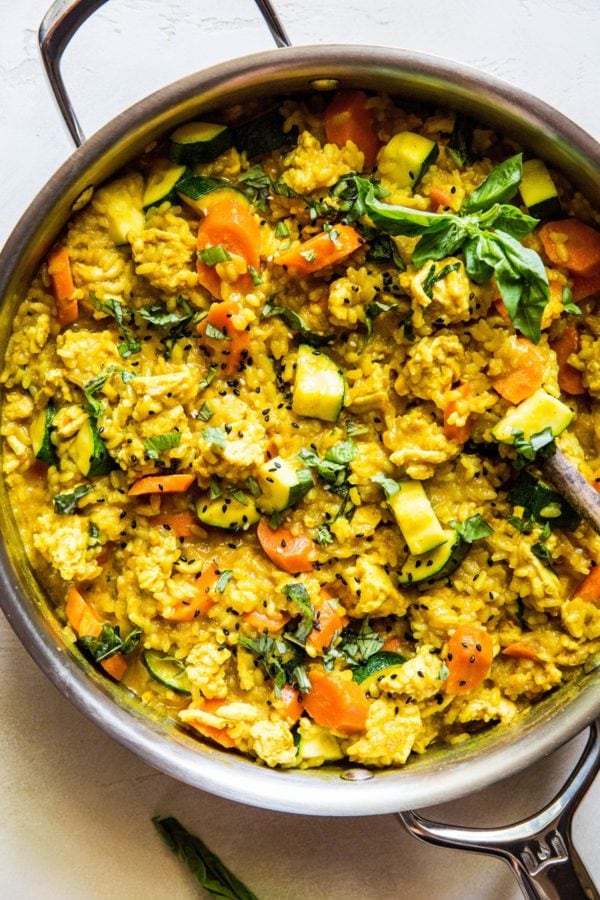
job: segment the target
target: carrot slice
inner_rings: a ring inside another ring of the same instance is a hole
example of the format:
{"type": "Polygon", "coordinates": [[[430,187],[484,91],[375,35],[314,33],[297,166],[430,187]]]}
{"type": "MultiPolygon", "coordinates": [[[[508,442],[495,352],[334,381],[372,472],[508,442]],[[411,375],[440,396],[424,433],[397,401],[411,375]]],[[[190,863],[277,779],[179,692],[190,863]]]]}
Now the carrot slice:
{"type": "MultiPolygon", "coordinates": [[[[242,257],[248,265],[258,269],[260,262],[260,227],[256,218],[252,213],[248,203],[241,195],[238,200],[233,192],[227,197],[211,205],[199,225],[197,243],[199,251],[214,246],[220,245],[228,252],[242,257]]],[[[198,257],[197,267],[199,283],[218,299],[222,297],[222,282],[214,266],[207,265],[198,257]]],[[[253,289],[252,278],[247,274],[243,274],[232,283],[236,289],[246,294],[253,289]]]]}
{"type": "Polygon", "coordinates": [[[387,638],[382,646],[382,650],[387,652],[400,653],[404,652],[406,649],[406,642],[403,642],[398,636],[392,636],[387,638]]]}
{"type": "MultiPolygon", "coordinates": [[[[67,620],[79,637],[98,637],[102,631],[102,620],[73,585],[68,590],[65,608],[67,620]]],[[[127,662],[123,654],[117,653],[99,662],[100,666],[118,682],[122,679],[127,669],[127,662]]]]}
{"type": "Polygon", "coordinates": [[[588,277],[580,276],[574,276],[572,283],[572,289],[573,299],[576,303],[587,298],[592,296],[597,293],[600,293],[600,273],[588,277]]]}
{"type": "Polygon", "coordinates": [[[327,142],[335,144],[342,149],[351,140],[364,155],[363,170],[373,168],[381,143],[377,134],[372,112],[367,104],[368,98],[367,94],[362,91],[355,90],[339,91],[325,110],[324,121],[327,142]]]}
{"type": "Polygon", "coordinates": [[[57,315],[60,325],[67,325],[77,320],[78,316],[78,302],[72,296],[75,289],[72,274],[68,249],[63,246],[52,251],[48,258],[48,269],[57,306],[57,315]]]}
{"type": "Polygon", "coordinates": [[[593,601],[600,600],[600,566],[593,566],[586,577],[575,590],[574,595],[588,601],[593,601]]]}
{"type": "Polygon", "coordinates": [[[167,609],[161,614],[163,618],[169,621],[180,622],[192,621],[207,612],[215,602],[213,589],[219,577],[220,573],[217,567],[212,562],[204,569],[199,578],[192,580],[189,585],[189,595],[184,599],[179,600],[174,606],[167,609]]]}
{"type": "Polygon", "coordinates": [[[257,536],[262,548],[271,561],[281,569],[286,572],[293,574],[312,571],[315,548],[314,542],[306,535],[295,535],[286,528],[271,529],[266,518],[262,518],[257,529],[257,536]]]}
{"type": "Polygon", "coordinates": [[[558,384],[564,393],[575,396],[586,394],[586,389],[583,383],[583,374],[568,362],[569,355],[576,353],[580,350],[580,335],[576,326],[572,325],[566,329],[562,336],[551,345],[556,354],[559,369],[558,376],[558,384]]]}
{"type": "Polygon", "coordinates": [[[540,229],[539,234],[544,250],[550,261],[555,266],[562,267],[575,274],[587,277],[600,274],[600,232],[577,219],[573,218],[547,223],[540,229]]]}
{"type": "MultiPolygon", "coordinates": [[[[472,431],[472,424],[470,416],[463,425],[454,424],[453,419],[458,411],[459,400],[453,400],[449,402],[444,411],[444,433],[446,438],[457,442],[463,444],[470,438],[472,431]]],[[[471,393],[471,389],[469,383],[462,383],[456,390],[462,399],[467,399],[471,393]]]]}
{"type": "Polygon", "coordinates": [[[431,188],[429,192],[429,197],[431,209],[435,211],[440,207],[452,207],[452,196],[439,187],[434,185],[431,188]]]}
{"type": "Polygon", "coordinates": [[[157,527],[162,527],[173,532],[177,538],[187,538],[191,535],[193,526],[198,524],[197,519],[192,513],[184,512],[179,513],[161,514],[154,516],[149,520],[151,525],[157,527]]]}
{"type": "Polygon", "coordinates": [[[484,680],[488,673],[493,659],[493,645],[492,638],[481,626],[474,624],[460,625],[448,642],[447,663],[449,674],[446,684],[445,689],[448,694],[464,694],[479,686],[484,680]]]}
{"type": "Polygon", "coordinates": [[[531,660],[531,661],[540,662],[540,658],[536,650],[528,643],[519,641],[512,644],[506,647],[502,650],[502,655],[513,658],[531,660]]]}
{"type": "Polygon", "coordinates": [[[262,633],[266,632],[272,634],[280,632],[285,626],[290,619],[290,615],[286,612],[280,613],[277,617],[271,616],[264,612],[254,610],[242,615],[244,620],[253,628],[262,633]]]}
{"type": "MultiPolygon", "coordinates": [[[[198,724],[190,722],[199,733],[226,748],[230,749],[236,746],[228,731],[226,725],[222,728],[218,728],[199,723],[198,724]]],[[[202,706],[202,710],[212,714],[218,715],[218,709],[225,704],[226,701],[219,699],[205,699],[202,706]]]]}
{"type": "Polygon", "coordinates": [[[344,626],[348,624],[349,619],[344,613],[342,607],[335,603],[326,591],[322,591],[315,605],[315,624],[306,641],[307,649],[312,650],[316,654],[323,654],[324,650],[329,647],[336,632],[340,632],[344,626]]]}
{"type": "Polygon", "coordinates": [[[250,344],[249,331],[236,329],[232,321],[233,317],[240,313],[240,305],[236,301],[227,300],[212,304],[206,317],[197,327],[200,338],[199,344],[202,351],[221,372],[226,375],[231,374],[244,363],[248,355],[250,344]],[[209,324],[218,330],[224,337],[208,337],[206,332],[209,324]]]}
{"type": "Polygon", "coordinates": [[[360,247],[364,241],[358,232],[349,225],[337,225],[330,231],[320,233],[300,244],[276,255],[272,261],[281,266],[294,275],[309,275],[314,274],[344,259],[360,247]]]}
{"type": "Polygon", "coordinates": [[[280,696],[273,701],[273,705],[280,713],[285,720],[291,725],[296,723],[304,711],[304,706],[301,694],[294,688],[287,683],[281,690],[280,696]]]}
{"type": "Polygon", "coordinates": [[[516,404],[532,395],[535,391],[541,387],[544,370],[544,361],[539,351],[533,343],[520,335],[513,340],[509,357],[507,371],[492,382],[494,389],[505,399],[511,403],[516,404]]]}
{"type": "Polygon", "coordinates": [[[307,712],[318,724],[343,734],[359,733],[365,730],[370,704],[363,691],[356,682],[344,679],[333,673],[328,674],[320,669],[314,669],[308,674],[312,689],[304,696],[304,705],[307,712]]]}
{"type": "Polygon", "coordinates": [[[195,479],[194,475],[174,474],[173,475],[155,476],[147,476],[140,479],[133,484],[128,492],[128,496],[135,496],[147,494],[166,493],[178,493],[185,492],[191,485],[195,479]]]}

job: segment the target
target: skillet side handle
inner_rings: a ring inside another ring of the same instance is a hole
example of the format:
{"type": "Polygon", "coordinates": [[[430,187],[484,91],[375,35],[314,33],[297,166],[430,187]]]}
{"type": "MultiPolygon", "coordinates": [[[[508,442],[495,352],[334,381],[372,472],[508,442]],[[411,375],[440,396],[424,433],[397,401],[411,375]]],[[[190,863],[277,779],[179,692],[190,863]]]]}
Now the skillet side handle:
{"type": "Polygon", "coordinates": [[[565,785],[548,805],[538,813],[513,825],[497,828],[478,829],[446,825],[428,820],[411,811],[398,813],[401,824],[415,837],[427,843],[445,847],[489,854],[505,861],[512,869],[526,898],[530,900],[585,900],[599,900],[600,895],[572,844],[571,829],[572,817],[600,767],[600,734],[597,722],[590,727],[590,734],[583,753],[565,785]]]}
{"type": "MultiPolygon", "coordinates": [[[[56,0],[43,18],[38,33],[38,39],[41,56],[49,83],[73,141],[78,148],[86,139],[66,89],[61,72],[61,62],[64,51],[74,35],[89,17],[107,1],[105,0],[56,0]]],[[[254,0],[278,48],[291,46],[290,40],[270,1],[271,0],[254,0]]]]}

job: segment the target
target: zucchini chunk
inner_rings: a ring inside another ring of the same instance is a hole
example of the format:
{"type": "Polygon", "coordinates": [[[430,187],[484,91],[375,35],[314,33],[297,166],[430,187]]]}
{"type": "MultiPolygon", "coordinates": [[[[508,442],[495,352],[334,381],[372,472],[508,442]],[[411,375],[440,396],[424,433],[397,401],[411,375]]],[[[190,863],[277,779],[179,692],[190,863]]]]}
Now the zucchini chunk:
{"type": "Polygon", "coordinates": [[[175,189],[179,181],[183,179],[188,171],[187,166],[174,164],[168,160],[163,159],[158,161],[156,166],[147,179],[142,202],[144,210],[168,200],[172,200],[176,195],[175,189]]]}
{"type": "Polygon", "coordinates": [[[522,177],[520,185],[520,192],[523,202],[527,207],[531,216],[538,218],[542,220],[560,218],[562,214],[562,208],[556,187],[544,162],[538,159],[532,159],[524,162],[522,166],[522,177]]]}
{"type": "Polygon", "coordinates": [[[353,680],[359,684],[368,691],[371,687],[375,686],[380,677],[391,675],[398,672],[407,660],[403,655],[386,651],[381,651],[374,654],[361,666],[354,669],[352,675],[353,680]]]}
{"type": "Polygon", "coordinates": [[[334,361],[321,351],[303,343],[298,349],[292,404],[292,409],[295,415],[315,418],[330,422],[336,422],[343,406],[345,393],[345,377],[334,361]]]}
{"type": "Polygon", "coordinates": [[[402,532],[411,554],[417,556],[430,552],[444,543],[447,537],[434,511],[421,482],[412,480],[405,480],[398,483],[398,490],[388,497],[388,504],[402,532]]]}
{"type": "Polygon", "coordinates": [[[470,546],[454,529],[448,529],[444,531],[445,538],[444,542],[429,552],[418,556],[410,555],[402,567],[398,576],[398,584],[409,585],[425,582],[432,582],[446,577],[454,572],[467,556],[470,546]]]}
{"type": "Polygon", "coordinates": [[[474,160],[474,155],[472,149],[474,123],[467,117],[457,113],[453,130],[448,140],[446,150],[456,165],[460,168],[465,168],[472,164],[474,160]]]}
{"type": "Polygon", "coordinates": [[[330,731],[305,717],[303,717],[300,724],[297,754],[300,761],[310,763],[317,761],[324,762],[332,762],[343,758],[344,754],[340,747],[338,740],[330,731]]]}
{"type": "Polygon", "coordinates": [[[141,232],[145,226],[145,217],[139,200],[128,191],[121,180],[102,187],[103,211],[107,219],[109,236],[117,246],[128,244],[128,235],[132,232],[141,232]]]}
{"type": "Polygon", "coordinates": [[[191,686],[186,673],[184,663],[174,657],[163,654],[156,650],[148,649],[142,655],[142,659],[145,666],[152,678],[161,684],[181,694],[191,694],[191,686]]]}
{"type": "Polygon", "coordinates": [[[205,215],[211,206],[234,193],[236,201],[250,204],[242,193],[221,180],[202,176],[193,175],[185,178],[177,184],[177,192],[181,200],[200,215],[205,215]]]}
{"type": "Polygon", "coordinates": [[[532,435],[538,434],[547,428],[551,429],[553,437],[557,437],[567,428],[574,418],[574,413],[566,404],[550,395],[544,390],[540,388],[528,398],[509,410],[492,429],[492,435],[499,443],[514,444],[514,433],[522,433],[525,440],[531,440],[532,435]]]}
{"type": "Polygon", "coordinates": [[[284,118],[277,108],[273,108],[253,119],[233,126],[234,138],[234,143],[239,152],[245,152],[249,161],[272,150],[277,149],[291,137],[283,131],[284,118]]]}
{"type": "Polygon", "coordinates": [[[427,170],[437,158],[439,151],[438,144],[420,135],[409,132],[401,132],[393,137],[379,152],[377,167],[380,173],[395,184],[399,188],[415,188],[427,170]]]}
{"type": "Polygon", "coordinates": [[[96,421],[89,417],[78,432],[70,449],[69,454],[82,475],[89,478],[106,474],[114,468],[114,462],[109,454],[107,449],[99,434],[96,421]]]}
{"type": "Polygon", "coordinates": [[[237,497],[229,496],[223,496],[213,500],[203,497],[199,498],[196,503],[196,513],[200,522],[209,526],[235,532],[247,530],[250,526],[257,523],[260,518],[260,514],[252,497],[240,491],[236,493],[237,497]]]}
{"type": "Polygon", "coordinates": [[[300,501],[313,486],[313,479],[308,469],[299,469],[289,461],[278,456],[263,463],[258,472],[257,479],[261,494],[257,499],[256,504],[260,511],[268,514],[285,509],[300,501]]]}
{"type": "Polygon", "coordinates": [[[33,419],[30,428],[30,436],[35,457],[48,465],[55,465],[57,461],[56,451],[51,439],[52,425],[53,420],[56,413],[56,408],[52,400],[46,408],[38,413],[33,419]]]}
{"type": "Polygon", "coordinates": [[[169,158],[174,162],[191,166],[212,161],[233,146],[233,135],[230,129],[225,125],[203,122],[191,122],[177,128],[170,136],[169,158]]]}

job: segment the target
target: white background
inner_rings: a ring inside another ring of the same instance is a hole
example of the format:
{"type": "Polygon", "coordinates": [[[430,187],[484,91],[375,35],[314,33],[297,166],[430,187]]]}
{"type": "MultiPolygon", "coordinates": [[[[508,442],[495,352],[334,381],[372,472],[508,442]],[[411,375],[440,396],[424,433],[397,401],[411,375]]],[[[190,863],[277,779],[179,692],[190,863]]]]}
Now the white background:
{"type": "MultiPolygon", "coordinates": [[[[433,897],[437,900],[511,900],[521,896],[507,868],[493,859],[421,845],[404,833],[393,816],[344,820],[289,816],[245,807],[190,789],[151,769],[88,723],[45,679],[0,618],[0,894],[2,898],[118,900],[134,898],[181,900],[199,895],[196,885],[156,837],[150,819],[154,814],[175,814],[210,845],[263,900],[414,900],[433,897]]],[[[369,43],[401,46],[470,63],[519,85],[551,103],[600,139],[600,2],[593,0],[376,0],[273,0],[294,43],[369,43]]],[[[251,0],[114,0],[88,22],[68,52],[63,71],[87,134],[139,98],[178,77],[221,60],[272,46],[251,0]]],[[[40,187],[73,149],[42,75],[35,34],[48,0],[0,0],[0,245],[40,187]]],[[[581,738],[548,759],[499,786],[429,812],[448,821],[497,825],[514,821],[550,798],[576,758],[581,738]]],[[[575,821],[575,842],[599,885],[600,779],[583,803],[575,821]]]]}

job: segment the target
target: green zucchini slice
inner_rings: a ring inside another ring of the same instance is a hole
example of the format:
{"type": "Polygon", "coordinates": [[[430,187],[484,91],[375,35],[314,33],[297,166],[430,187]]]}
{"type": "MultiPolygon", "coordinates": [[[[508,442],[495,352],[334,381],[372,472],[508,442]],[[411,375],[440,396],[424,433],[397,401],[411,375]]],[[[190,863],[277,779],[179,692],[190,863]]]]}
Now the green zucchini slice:
{"type": "Polygon", "coordinates": [[[176,195],[176,186],[185,176],[188,171],[187,166],[174,164],[168,160],[164,159],[158,161],[154,169],[148,176],[142,202],[144,210],[168,200],[172,200],[176,195]]]}
{"type": "Polygon", "coordinates": [[[429,552],[418,556],[410,555],[402,567],[398,576],[398,584],[409,585],[436,581],[446,577],[453,573],[466,557],[471,546],[459,536],[454,529],[448,529],[444,532],[445,538],[444,542],[429,552]]]}
{"type": "Polygon", "coordinates": [[[344,754],[340,747],[338,739],[325,728],[303,716],[300,724],[297,754],[300,761],[308,763],[312,761],[330,762],[342,759],[344,754]]]}
{"type": "Polygon", "coordinates": [[[522,433],[525,440],[530,440],[532,436],[538,434],[547,428],[551,429],[553,437],[557,437],[567,428],[574,418],[574,413],[566,404],[550,395],[544,390],[540,388],[528,398],[510,409],[491,431],[492,435],[499,443],[514,444],[514,433],[522,433]]]}
{"type": "Polygon", "coordinates": [[[35,457],[48,465],[55,465],[57,461],[56,451],[51,439],[52,427],[53,420],[56,413],[56,408],[52,400],[46,408],[38,413],[32,421],[30,428],[30,435],[32,443],[32,447],[35,457]]]}
{"type": "Polygon", "coordinates": [[[398,490],[388,497],[388,504],[405,539],[411,554],[416,556],[427,553],[446,542],[446,535],[420,481],[410,480],[398,481],[398,490]]]}
{"type": "Polygon", "coordinates": [[[93,477],[108,474],[114,467],[114,462],[109,454],[107,449],[99,434],[95,419],[88,418],[77,434],[71,447],[69,453],[82,475],[86,477],[93,477]]]}
{"type": "Polygon", "coordinates": [[[399,188],[415,188],[427,170],[437,158],[439,151],[438,145],[433,141],[418,134],[407,132],[401,132],[393,137],[382,149],[379,154],[377,167],[380,173],[395,184],[399,188]]]}
{"type": "Polygon", "coordinates": [[[119,180],[102,187],[102,196],[103,211],[106,216],[109,236],[118,246],[127,244],[131,232],[137,233],[143,230],[145,226],[145,216],[139,200],[131,194],[123,180],[119,180]]]}
{"type": "Polygon", "coordinates": [[[313,486],[313,479],[308,469],[299,469],[289,461],[278,456],[262,464],[257,474],[257,480],[262,494],[257,498],[256,505],[261,511],[267,514],[283,510],[299,502],[313,486]]]}
{"type": "Polygon", "coordinates": [[[296,415],[315,418],[330,422],[336,422],[343,406],[345,394],[345,377],[334,361],[323,352],[304,343],[298,349],[292,404],[292,410],[296,415]]]}
{"type": "Polygon", "coordinates": [[[233,146],[233,135],[230,129],[225,125],[203,122],[191,122],[179,127],[170,136],[169,158],[174,162],[191,166],[212,161],[233,146]]]}
{"type": "Polygon", "coordinates": [[[180,660],[150,649],[143,652],[142,659],[145,666],[152,678],[161,684],[179,693],[186,694],[191,694],[191,685],[187,676],[184,663],[180,660]]]}
{"type": "Polygon", "coordinates": [[[539,159],[532,159],[524,162],[522,166],[522,177],[520,185],[520,192],[523,202],[527,207],[531,216],[538,218],[542,220],[560,218],[562,214],[562,209],[557,189],[544,162],[539,159]]]}
{"type": "Polygon", "coordinates": [[[403,655],[386,651],[381,651],[374,654],[361,666],[354,669],[352,675],[353,680],[359,684],[368,691],[370,687],[373,687],[381,677],[392,675],[399,672],[407,659],[403,655]]]}
{"type": "Polygon", "coordinates": [[[276,107],[253,119],[233,126],[234,138],[234,144],[240,152],[244,151],[249,161],[279,147],[291,138],[283,131],[284,118],[276,107]]]}
{"type": "Polygon", "coordinates": [[[223,496],[213,500],[203,497],[199,498],[196,503],[196,513],[200,522],[209,526],[235,532],[244,531],[260,520],[260,514],[252,497],[240,491],[236,491],[236,496],[223,496]]]}

